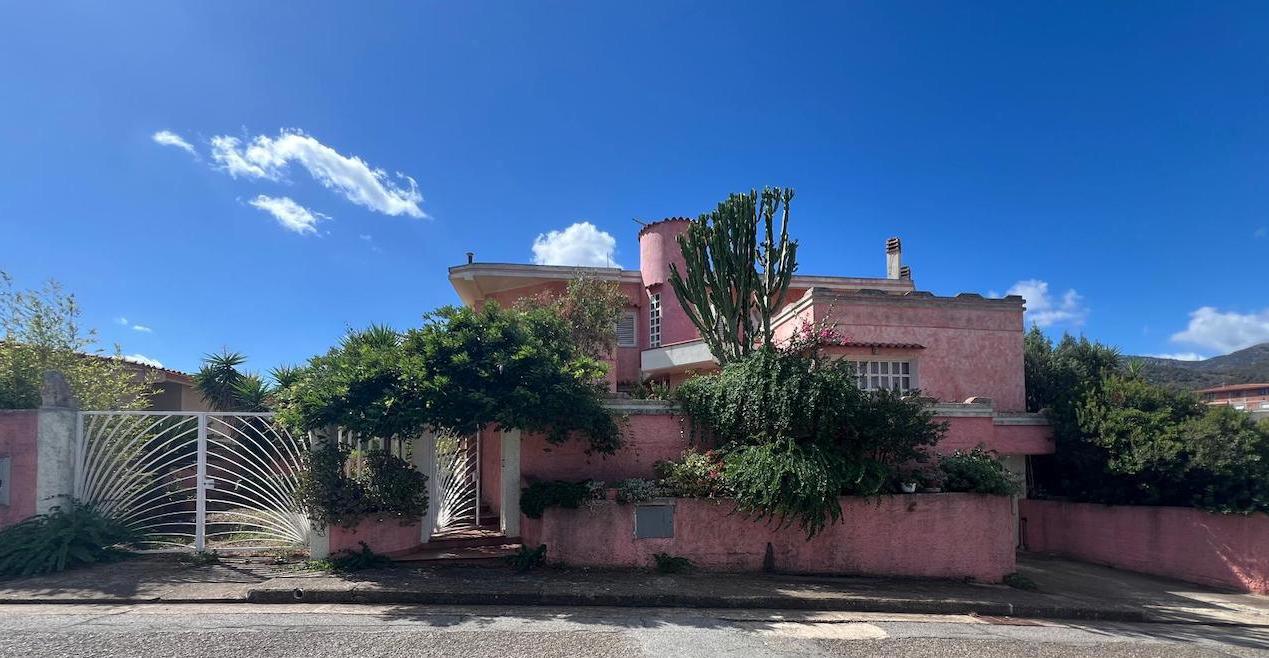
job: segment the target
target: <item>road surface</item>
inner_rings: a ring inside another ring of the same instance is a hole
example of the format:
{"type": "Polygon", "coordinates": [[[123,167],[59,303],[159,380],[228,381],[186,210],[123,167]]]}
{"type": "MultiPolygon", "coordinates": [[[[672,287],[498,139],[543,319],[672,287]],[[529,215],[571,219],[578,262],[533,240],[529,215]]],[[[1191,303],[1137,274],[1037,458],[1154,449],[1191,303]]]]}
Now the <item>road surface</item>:
{"type": "Polygon", "coordinates": [[[1163,624],[1065,623],[926,615],[619,608],[536,608],[208,604],[186,605],[30,605],[0,605],[0,656],[39,658],[48,656],[242,658],[354,656],[440,657],[525,656],[544,658],[559,656],[866,656],[990,658],[994,656],[1079,657],[1269,656],[1269,628],[1228,627],[1163,624]]]}

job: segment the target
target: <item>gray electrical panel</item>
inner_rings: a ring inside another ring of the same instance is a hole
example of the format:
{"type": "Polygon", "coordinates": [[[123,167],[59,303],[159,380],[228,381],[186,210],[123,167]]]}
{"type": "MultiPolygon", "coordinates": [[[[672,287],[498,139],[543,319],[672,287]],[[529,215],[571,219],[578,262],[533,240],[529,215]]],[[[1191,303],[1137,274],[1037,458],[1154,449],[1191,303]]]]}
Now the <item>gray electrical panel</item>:
{"type": "Polygon", "coordinates": [[[673,538],[674,505],[664,504],[651,504],[649,505],[637,505],[635,511],[635,539],[660,538],[673,538]]]}

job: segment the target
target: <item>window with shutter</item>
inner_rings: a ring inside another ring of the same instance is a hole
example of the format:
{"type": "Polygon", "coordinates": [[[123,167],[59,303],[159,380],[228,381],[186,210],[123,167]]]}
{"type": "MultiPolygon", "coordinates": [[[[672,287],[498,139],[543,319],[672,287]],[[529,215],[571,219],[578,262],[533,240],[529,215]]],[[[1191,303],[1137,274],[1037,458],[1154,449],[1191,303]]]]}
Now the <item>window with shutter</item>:
{"type": "Polygon", "coordinates": [[[616,338],[618,347],[637,347],[637,342],[636,315],[635,311],[625,311],[619,319],[616,329],[616,338]]]}

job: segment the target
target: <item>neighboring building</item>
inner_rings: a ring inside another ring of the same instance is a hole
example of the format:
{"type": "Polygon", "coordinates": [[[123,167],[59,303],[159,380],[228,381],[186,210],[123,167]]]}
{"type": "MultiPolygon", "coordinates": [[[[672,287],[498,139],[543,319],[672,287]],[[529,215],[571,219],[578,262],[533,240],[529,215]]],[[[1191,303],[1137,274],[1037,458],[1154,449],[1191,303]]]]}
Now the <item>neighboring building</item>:
{"type": "Polygon", "coordinates": [[[1202,401],[1210,405],[1224,405],[1259,416],[1264,415],[1269,416],[1269,383],[1252,383],[1248,384],[1231,385],[1208,388],[1195,391],[1202,401]]]}
{"type": "Polygon", "coordinates": [[[175,370],[124,360],[123,364],[139,378],[146,378],[152,385],[155,392],[145,410],[152,411],[212,411],[196,386],[192,375],[175,370]]]}
{"type": "MultiPolygon", "coordinates": [[[[990,398],[999,412],[1025,411],[1023,360],[1023,299],[1017,295],[993,300],[971,292],[944,298],[916,289],[908,268],[901,265],[901,242],[895,237],[886,242],[886,278],[794,275],[785,306],[776,319],[777,338],[786,338],[804,322],[831,322],[849,340],[829,350],[861,365],[860,384],[865,388],[919,389],[942,402],[961,402],[973,397],[990,398]]],[[[670,263],[685,266],[675,238],[689,226],[689,219],[673,218],[647,225],[639,232],[640,266],[638,270],[482,263],[472,263],[450,268],[450,279],[463,302],[475,306],[492,299],[504,304],[546,291],[558,291],[580,273],[618,283],[628,300],[619,328],[612,385],[618,391],[639,380],[654,379],[676,383],[693,373],[716,368],[714,360],[680,305],[668,281],[670,263]]]]}

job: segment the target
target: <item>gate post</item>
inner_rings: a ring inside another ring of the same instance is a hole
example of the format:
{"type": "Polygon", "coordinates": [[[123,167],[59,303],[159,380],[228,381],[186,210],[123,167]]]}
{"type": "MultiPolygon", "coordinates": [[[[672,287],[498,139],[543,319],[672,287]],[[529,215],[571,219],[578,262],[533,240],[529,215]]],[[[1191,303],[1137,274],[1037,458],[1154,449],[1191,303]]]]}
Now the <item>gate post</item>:
{"type": "Polygon", "coordinates": [[[77,430],[77,408],[68,384],[61,372],[44,371],[41,389],[41,405],[37,413],[35,508],[37,514],[47,513],[54,507],[65,505],[73,499],[74,491],[76,446],[81,439],[77,430]]]}
{"type": "Polygon", "coordinates": [[[421,520],[420,543],[428,543],[435,523],[441,491],[437,479],[437,471],[435,467],[436,453],[436,434],[431,431],[424,431],[412,440],[412,459],[414,468],[428,478],[426,484],[428,495],[428,502],[427,509],[421,520]]]}
{"type": "MultiPolygon", "coordinates": [[[[311,560],[321,560],[330,556],[330,547],[329,528],[319,528],[310,520],[309,547],[311,560]]],[[[330,433],[339,431],[335,428],[327,427],[319,433],[310,431],[309,436],[310,450],[318,449],[327,445],[331,442],[330,433]]]]}
{"type": "Polygon", "coordinates": [[[207,425],[208,417],[206,413],[199,413],[197,417],[196,454],[196,502],[195,525],[195,551],[201,553],[205,551],[206,536],[207,438],[207,425]]]}
{"type": "Polygon", "coordinates": [[[500,430],[501,440],[501,479],[500,529],[505,537],[518,537],[520,533],[520,472],[521,432],[518,428],[511,430],[500,430]]]}

